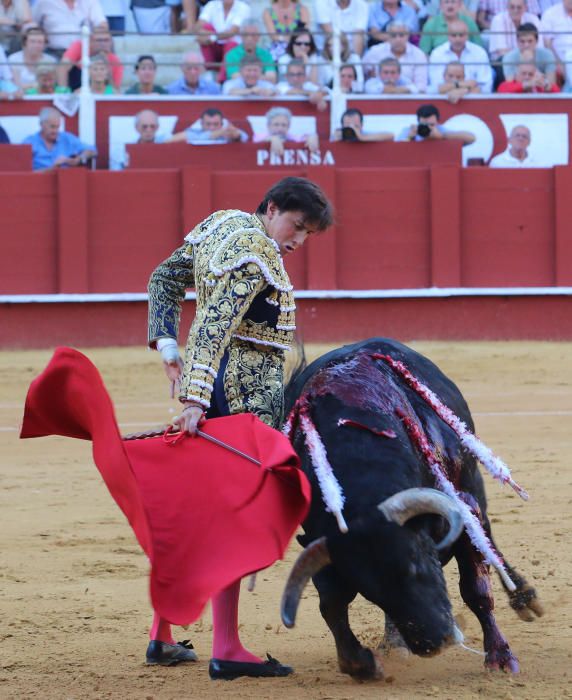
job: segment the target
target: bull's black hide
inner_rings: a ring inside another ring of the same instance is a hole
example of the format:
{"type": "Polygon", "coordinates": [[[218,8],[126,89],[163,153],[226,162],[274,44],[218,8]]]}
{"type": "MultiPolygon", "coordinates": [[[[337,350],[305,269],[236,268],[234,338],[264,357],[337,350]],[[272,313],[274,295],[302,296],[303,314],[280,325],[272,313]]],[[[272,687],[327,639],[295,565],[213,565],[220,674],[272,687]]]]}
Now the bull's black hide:
{"type": "MultiPolygon", "coordinates": [[[[463,449],[456,434],[436,414],[432,408],[385,362],[372,358],[373,353],[386,354],[400,361],[473,431],[473,423],[467,404],[457,387],[429,359],[394,340],[375,338],[329,352],[308,366],[289,384],[286,401],[292,427],[291,437],[313,489],[312,508],[304,524],[302,543],[306,547],[313,580],[320,597],[320,610],[335,639],[340,669],[359,679],[381,676],[379,657],[361,645],[349,627],[348,606],[358,593],[382,609],[390,620],[387,629],[397,630],[412,652],[427,656],[458,640],[441,566],[454,557],[459,565],[461,595],[483,627],[486,667],[517,671],[519,665],[495,621],[488,568],[464,532],[453,545],[439,552],[434,544],[446,534],[447,526],[442,517],[421,514],[402,526],[387,521],[376,505],[393,495],[413,487],[435,487],[434,479],[422,454],[405,425],[417,425],[441,457],[449,478],[482,522],[483,528],[492,541],[483,481],[474,458],[463,449]],[[332,514],[327,513],[297,414],[304,405],[326,448],[329,461],[346,497],[344,513],[350,532],[342,534],[332,514]]],[[[511,604],[524,620],[543,613],[534,591],[508,564],[506,568],[517,589],[510,596],[511,604]]],[[[295,613],[296,584],[290,581],[283,609],[285,619],[295,613]]]]}

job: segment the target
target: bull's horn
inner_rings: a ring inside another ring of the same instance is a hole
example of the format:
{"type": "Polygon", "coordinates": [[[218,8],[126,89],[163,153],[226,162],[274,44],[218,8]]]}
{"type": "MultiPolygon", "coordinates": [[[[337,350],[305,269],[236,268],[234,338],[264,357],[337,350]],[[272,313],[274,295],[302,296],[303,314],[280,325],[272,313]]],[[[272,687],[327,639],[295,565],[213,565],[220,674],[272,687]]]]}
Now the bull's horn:
{"type": "Polygon", "coordinates": [[[449,522],[449,531],[442,541],[436,544],[438,551],[452,545],[460,535],[464,526],[461,511],[453,499],[438,490],[429,488],[412,488],[397,493],[382,502],[377,506],[387,519],[402,525],[414,516],[431,513],[443,516],[449,522]]]}
{"type": "Polygon", "coordinates": [[[284,625],[288,628],[294,627],[299,602],[304,589],[310,579],[324,567],[331,563],[331,560],[325,536],[310,543],[298,557],[291,570],[283,593],[281,605],[281,615],[284,625]]]}

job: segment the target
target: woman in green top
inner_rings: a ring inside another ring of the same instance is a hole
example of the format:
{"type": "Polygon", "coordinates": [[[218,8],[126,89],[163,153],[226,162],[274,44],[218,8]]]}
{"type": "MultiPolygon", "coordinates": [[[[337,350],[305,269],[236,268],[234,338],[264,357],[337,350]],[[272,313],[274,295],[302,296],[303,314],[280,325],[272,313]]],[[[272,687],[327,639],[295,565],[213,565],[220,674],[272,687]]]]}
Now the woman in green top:
{"type": "Polygon", "coordinates": [[[279,59],[285,52],[292,32],[303,29],[310,25],[311,18],[308,8],[300,3],[299,0],[272,0],[270,8],[266,8],[263,13],[263,21],[267,31],[272,41],[270,48],[271,53],[275,61],[279,59]]]}
{"type": "MultiPolygon", "coordinates": [[[[108,59],[102,52],[90,58],[89,71],[89,86],[91,93],[107,95],[117,93],[110,81],[110,67],[108,59]]],[[[74,92],[80,92],[82,88],[80,87],[74,92]]]]}
{"type": "Polygon", "coordinates": [[[167,94],[167,91],[162,87],[154,82],[156,77],[157,65],[153,56],[149,55],[141,55],[137,60],[135,67],[135,71],[137,78],[137,82],[126,90],[125,94],[131,95],[144,94],[167,94]]]}

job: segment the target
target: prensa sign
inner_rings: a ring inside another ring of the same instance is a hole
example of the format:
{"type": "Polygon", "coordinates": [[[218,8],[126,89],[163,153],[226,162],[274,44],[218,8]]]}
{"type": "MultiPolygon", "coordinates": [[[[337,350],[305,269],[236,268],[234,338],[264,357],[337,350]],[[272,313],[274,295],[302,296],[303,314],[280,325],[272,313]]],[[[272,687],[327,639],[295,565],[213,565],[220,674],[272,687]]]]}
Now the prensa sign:
{"type": "Polygon", "coordinates": [[[303,165],[310,166],[332,166],[336,164],[334,156],[331,150],[324,150],[311,151],[304,149],[293,149],[286,148],[281,156],[266,149],[258,149],[256,153],[256,165],[260,167],[271,166],[299,166],[303,165]]]}

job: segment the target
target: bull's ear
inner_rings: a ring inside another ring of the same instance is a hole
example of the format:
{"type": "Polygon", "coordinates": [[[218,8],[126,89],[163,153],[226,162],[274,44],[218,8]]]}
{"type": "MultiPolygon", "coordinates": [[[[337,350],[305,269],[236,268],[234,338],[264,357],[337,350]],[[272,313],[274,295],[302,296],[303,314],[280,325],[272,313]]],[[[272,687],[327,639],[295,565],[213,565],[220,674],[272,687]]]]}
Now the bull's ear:
{"type": "Polygon", "coordinates": [[[308,536],[304,534],[296,535],[296,539],[299,544],[303,547],[305,547],[309,544],[311,540],[308,536]]]}

